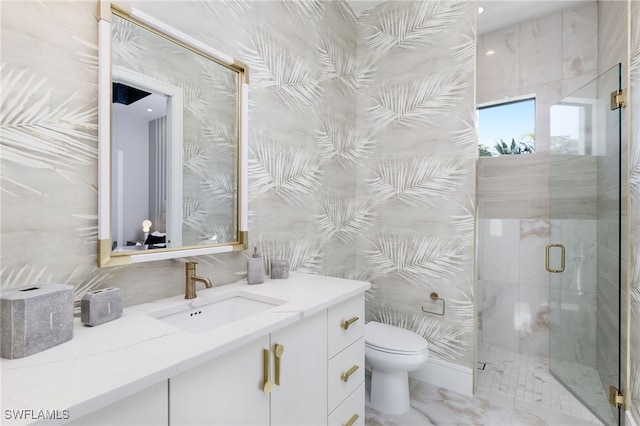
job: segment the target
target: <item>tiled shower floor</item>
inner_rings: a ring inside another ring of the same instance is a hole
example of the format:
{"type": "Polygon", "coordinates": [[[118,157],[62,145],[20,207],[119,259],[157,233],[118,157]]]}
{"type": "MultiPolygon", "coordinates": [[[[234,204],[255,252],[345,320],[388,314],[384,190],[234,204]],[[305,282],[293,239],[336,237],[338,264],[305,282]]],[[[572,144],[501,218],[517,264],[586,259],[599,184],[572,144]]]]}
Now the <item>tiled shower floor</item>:
{"type": "Polygon", "coordinates": [[[484,426],[505,425],[551,425],[556,426],[601,425],[600,421],[594,416],[570,393],[550,375],[548,359],[539,356],[523,354],[492,346],[479,347],[478,360],[487,362],[484,370],[478,370],[476,396],[470,397],[420,382],[412,382],[411,399],[412,408],[408,414],[400,416],[388,416],[367,407],[366,422],[367,426],[390,425],[406,426],[413,425],[480,425],[484,426]]]}
{"type": "Polygon", "coordinates": [[[544,357],[530,354],[524,354],[489,345],[484,345],[479,348],[478,361],[487,361],[486,368],[477,375],[477,392],[494,394],[518,401],[526,402],[540,408],[566,414],[578,419],[593,423],[600,424],[599,420],[553,377],[549,371],[549,359],[544,357]]]}

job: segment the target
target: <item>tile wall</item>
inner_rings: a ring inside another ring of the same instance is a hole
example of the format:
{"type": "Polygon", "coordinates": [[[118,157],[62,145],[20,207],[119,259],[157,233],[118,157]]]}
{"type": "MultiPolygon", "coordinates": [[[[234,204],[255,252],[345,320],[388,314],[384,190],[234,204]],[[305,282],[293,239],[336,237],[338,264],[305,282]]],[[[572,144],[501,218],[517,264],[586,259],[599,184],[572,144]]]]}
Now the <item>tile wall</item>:
{"type": "MultiPolygon", "coordinates": [[[[620,151],[623,159],[629,158],[629,128],[632,109],[624,108],[614,120],[607,120],[606,127],[618,127],[618,120],[622,128],[620,146],[616,140],[613,146],[599,156],[598,173],[598,249],[597,328],[597,370],[603,385],[602,390],[606,395],[610,384],[625,390],[629,385],[627,378],[628,362],[626,354],[628,349],[628,329],[627,325],[629,292],[627,281],[627,274],[629,238],[626,225],[629,217],[628,202],[628,161],[621,161],[622,191],[622,216],[623,230],[620,243],[622,249],[620,266],[622,285],[618,284],[618,276],[612,272],[618,270],[618,259],[610,253],[618,253],[618,240],[614,237],[618,230],[611,213],[612,207],[611,201],[618,198],[617,176],[612,175],[616,167],[610,167],[610,162],[616,160],[609,155],[612,150],[620,151]],[[615,298],[619,294],[620,304],[615,298]]],[[[629,24],[631,17],[629,8],[633,2],[621,1],[599,1],[598,6],[599,25],[598,66],[598,74],[602,74],[618,63],[622,64],[620,78],[622,87],[627,89],[629,74],[629,24]]],[[[606,99],[609,93],[599,95],[606,99]]]]}
{"type": "MultiPolygon", "coordinates": [[[[549,356],[549,275],[544,268],[544,250],[550,235],[549,209],[550,145],[549,108],[563,98],[597,76],[597,6],[593,3],[550,15],[480,36],[477,47],[477,105],[529,95],[536,95],[536,153],[524,156],[480,158],[477,163],[478,243],[478,291],[479,342],[498,344],[515,350],[549,356]]],[[[576,179],[575,183],[585,191],[576,190],[575,185],[567,185],[568,190],[563,198],[568,203],[594,202],[591,189],[595,183],[576,179]]],[[[592,167],[589,163],[580,167],[592,167]]]]}
{"type": "Polygon", "coordinates": [[[478,105],[522,96],[536,94],[536,152],[549,151],[549,108],[561,99],[597,76],[597,9],[596,2],[502,29],[479,37],[477,47],[477,65],[478,69],[477,96],[478,105]],[[490,56],[486,53],[490,51],[496,52],[490,56]]]}
{"type": "Polygon", "coordinates": [[[630,382],[627,387],[631,400],[629,406],[631,415],[636,425],[640,425],[640,267],[640,1],[635,0],[630,2],[630,70],[630,96],[629,105],[631,112],[630,127],[631,131],[630,140],[630,204],[631,240],[629,258],[630,300],[628,361],[630,382]]]}
{"type": "Polygon", "coordinates": [[[549,223],[543,219],[499,219],[478,219],[478,279],[477,284],[479,327],[478,341],[482,343],[498,345],[516,351],[548,355],[549,320],[548,316],[549,282],[544,266],[544,248],[548,241],[549,223]]]}
{"type": "MultiPolygon", "coordinates": [[[[625,282],[626,261],[630,258],[630,312],[627,313],[627,286],[622,287],[622,336],[630,336],[628,341],[622,337],[623,370],[629,362],[628,374],[622,377],[622,385],[631,395],[630,411],[636,423],[640,423],[640,413],[638,409],[640,398],[640,363],[636,354],[640,351],[637,322],[640,316],[638,258],[638,228],[637,209],[639,149],[638,134],[638,81],[640,34],[640,1],[627,1],[602,2],[562,13],[561,19],[556,16],[543,19],[561,23],[562,38],[556,40],[561,56],[576,52],[573,57],[563,57],[559,68],[521,75],[521,61],[518,57],[524,46],[520,26],[480,37],[478,48],[490,46],[508,46],[509,60],[490,72],[492,76],[505,76],[488,82],[482,75],[488,75],[486,63],[497,60],[478,53],[478,103],[497,100],[504,96],[517,96],[535,92],[545,97],[542,110],[537,110],[538,116],[549,116],[546,108],[619,62],[623,64],[623,87],[629,72],[630,76],[630,101],[623,120],[630,120],[629,127],[623,121],[623,129],[630,128],[629,144],[631,152],[627,152],[626,129],[623,134],[623,158],[630,157],[631,231],[631,252],[627,253],[628,233],[623,231],[623,282],[625,282]],[[537,75],[550,80],[541,88],[517,87],[521,83],[525,84],[530,75],[537,75]],[[626,68],[626,21],[630,24],[630,69],[626,68]],[[504,90],[494,87],[501,81],[506,81],[504,90]],[[551,80],[559,71],[561,79],[551,80]],[[597,35],[593,28],[600,28],[597,35]]],[[[526,161],[537,162],[533,155],[518,164],[522,171],[505,174],[503,169],[511,167],[497,163],[497,159],[480,159],[478,167],[478,196],[479,232],[488,227],[482,222],[496,218],[510,220],[549,219],[545,214],[547,194],[539,192],[535,179],[541,179],[543,188],[548,187],[548,171],[524,167],[526,161]],[[509,185],[515,178],[528,192],[516,189],[518,185],[509,185]]],[[[612,346],[610,324],[615,320],[605,308],[596,323],[594,318],[597,305],[610,306],[610,295],[618,291],[607,291],[607,285],[594,288],[593,275],[584,270],[580,281],[573,280],[572,289],[564,289],[568,304],[581,304],[581,309],[591,313],[591,321],[582,316],[576,320],[597,331],[596,335],[551,337],[571,342],[564,348],[563,359],[576,360],[593,365],[607,365],[603,360],[612,358],[606,349],[612,346]]],[[[597,249],[606,253],[606,235],[611,231],[605,216],[593,217],[581,213],[592,208],[577,210],[577,221],[566,221],[559,227],[581,227],[589,230],[587,234],[598,235],[605,245],[597,249]]],[[[561,196],[564,206],[599,203],[601,208],[607,204],[605,199],[597,200],[590,196],[593,182],[571,180],[569,187],[575,190],[561,196]]],[[[592,160],[567,157],[558,160],[571,162],[553,170],[572,170],[578,166],[598,170],[598,164],[591,164],[592,160]]],[[[549,141],[544,140],[549,124],[539,120],[536,124],[538,155],[547,150],[549,141]]],[[[486,297],[482,296],[480,306],[480,339],[488,338],[484,315],[486,297]]],[[[558,49],[552,48],[536,55],[539,61],[550,61],[553,56],[558,57],[558,49]]],[[[517,341],[515,327],[510,337],[500,336],[504,344],[517,341]]],[[[479,269],[483,268],[482,255],[483,243],[481,238],[478,249],[479,269]]],[[[611,181],[601,173],[607,170],[606,164],[600,164],[600,182],[611,181]]],[[[612,372],[601,369],[600,374],[605,380],[611,380],[612,372]]],[[[599,275],[598,282],[610,282],[610,277],[599,275]]],[[[548,28],[543,21],[533,32],[548,28]]],[[[484,290],[484,281],[479,281],[478,294],[484,290]]],[[[516,289],[510,289],[511,301],[515,300],[516,289]]],[[[623,224],[627,219],[627,213],[623,208],[623,224]]],[[[622,175],[627,176],[624,160],[622,175]]],[[[519,312],[515,307],[508,317],[519,312]]],[[[571,310],[564,310],[564,315],[572,315],[571,310]]],[[[505,226],[514,230],[515,223],[505,226]]],[[[588,262],[583,262],[583,267],[590,268],[588,262]]],[[[609,270],[601,264],[600,271],[609,270]]],[[[513,159],[498,159],[510,163],[513,159]]],[[[591,250],[587,245],[581,249],[591,250]]]]}
{"type": "Polygon", "coordinates": [[[357,169],[357,201],[372,208],[372,226],[362,230],[357,241],[356,269],[370,274],[374,288],[367,306],[369,319],[376,319],[416,331],[429,341],[431,356],[467,366],[473,364],[474,306],[473,278],[474,262],[474,197],[476,136],[474,126],[475,7],[472,1],[389,1],[364,10],[358,17],[358,59],[362,66],[373,63],[376,69],[370,81],[358,94],[358,131],[369,133],[376,144],[371,154],[357,169]],[[429,294],[434,291],[447,302],[445,316],[424,314],[422,308],[438,312],[441,304],[430,301],[429,294]]]}
{"type": "MultiPolygon", "coordinates": [[[[345,1],[135,1],[140,9],[250,65],[249,239],[264,255],[290,258],[293,270],[369,280],[376,286],[370,297],[371,314],[410,328],[420,327],[439,356],[470,368],[473,362],[474,306],[473,302],[475,147],[474,111],[475,7],[469,1],[392,1],[372,4],[357,17],[345,1]],[[448,301],[445,317],[424,315],[420,307],[433,289],[448,301]]],[[[108,285],[124,288],[126,306],[184,292],[184,260],[174,260],[103,269],[97,269],[97,1],[45,2],[36,1],[0,2],[2,17],[2,120],[2,181],[2,268],[0,272],[3,288],[50,281],[74,284],[77,298],[90,289],[108,285]],[[12,120],[27,110],[32,120],[8,133],[12,120]],[[42,126],[53,126],[56,132],[42,133],[42,126]]],[[[197,257],[199,272],[220,286],[245,278],[247,253],[197,257]]]]}
{"type": "MultiPolygon", "coordinates": [[[[338,199],[352,199],[355,194],[352,148],[355,143],[363,142],[357,154],[366,155],[368,140],[355,135],[355,95],[359,76],[350,74],[356,68],[357,34],[353,14],[344,2],[315,2],[308,9],[305,2],[135,2],[140,9],[210,45],[251,65],[250,118],[250,243],[258,245],[265,256],[277,254],[291,259],[294,270],[340,274],[352,270],[354,246],[348,238],[328,238],[324,228],[318,227],[318,216],[332,207],[323,194],[331,194],[338,199]],[[279,157],[285,166],[273,170],[269,166],[279,157]]],[[[56,2],[2,2],[2,183],[2,287],[10,287],[43,282],[69,283],[76,287],[76,299],[88,290],[102,286],[116,286],[124,289],[126,306],[184,292],[184,260],[172,260],[103,269],[97,268],[97,21],[98,1],[56,2]],[[23,111],[30,111],[29,120],[12,127],[23,111]]],[[[197,257],[199,273],[212,279],[216,286],[230,283],[245,277],[247,254],[240,252],[197,257]]],[[[349,228],[342,228],[338,234],[345,237],[349,228]]]]}

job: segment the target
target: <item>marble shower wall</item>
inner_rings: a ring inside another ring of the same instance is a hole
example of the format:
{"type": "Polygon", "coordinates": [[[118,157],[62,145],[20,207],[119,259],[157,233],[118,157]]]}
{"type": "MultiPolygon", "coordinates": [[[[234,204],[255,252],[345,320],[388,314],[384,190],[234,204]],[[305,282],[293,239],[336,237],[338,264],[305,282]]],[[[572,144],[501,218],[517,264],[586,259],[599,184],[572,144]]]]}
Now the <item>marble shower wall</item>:
{"type": "MultiPolygon", "coordinates": [[[[480,36],[477,45],[477,103],[497,102],[527,95],[536,95],[536,153],[530,155],[477,159],[478,242],[478,314],[479,328],[478,341],[504,346],[514,350],[549,356],[549,275],[544,268],[544,250],[550,235],[549,209],[550,143],[549,109],[561,99],[597,76],[598,10],[594,2],[480,36]]],[[[595,175],[593,182],[574,178],[561,198],[567,205],[579,205],[584,202],[595,203],[594,196],[581,197],[581,194],[595,194],[595,175]],[[575,190],[577,185],[585,191],[575,190]]],[[[593,160],[577,161],[573,162],[566,170],[587,167],[595,171],[593,160]]],[[[581,219],[596,219],[575,216],[581,219]]]]}
{"type": "Polygon", "coordinates": [[[478,268],[477,294],[478,306],[478,342],[499,346],[523,353],[531,353],[548,356],[549,350],[549,280],[544,267],[544,250],[549,238],[549,221],[542,219],[482,219],[478,219],[478,252],[477,256],[478,268]]]}
{"type": "MultiPolygon", "coordinates": [[[[290,258],[294,270],[373,280],[375,288],[369,301],[373,314],[417,330],[431,341],[434,355],[471,367],[473,358],[474,159],[475,155],[474,107],[475,9],[472,2],[456,1],[415,2],[389,1],[357,17],[344,1],[135,2],[140,9],[250,65],[249,206],[250,245],[257,245],[266,257],[290,258]],[[427,297],[433,289],[448,301],[445,317],[424,315],[419,307],[436,308],[427,297]]],[[[35,283],[54,282],[74,284],[77,298],[90,289],[107,286],[123,287],[127,306],[184,292],[184,260],[172,260],[105,269],[97,269],[97,1],[2,1],[1,135],[2,197],[2,287],[12,287],[35,283]]],[[[199,272],[220,286],[244,278],[246,271],[246,252],[197,257],[199,272]]]]}
{"type": "Polygon", "coordinates": [[[630,412],[636,424],[640,424],[640,1],[633,0],[630,5],[630,67],[629,71],[630,79],[629,103],[631,112],[630,157],[630,188],[631,208],[630,212],[631,234],[631,251],[628,257],[629,261],[630,281],[629,345],[628,349],[629,359],[630,382],[627,387],[630,398],[630,412]]]}
{"type": "Polygon", "coordinates": [[[362,67],[374,64],[375,72],[358,96],[358,131],[368,135],[376,143],[372,153],[357,170],[357,203],[369,207],[373,225],[359,234],[356,269],[371,276],[373,287],[368,305],[368,317],[414,330],[428,339],[432,356],[471,367],[473,362],[474,304],[473,286],[475,146],[474,113],[475,7],[472,1],[389,1],[364,11],[358,18],[358,58],[362,67]],[[445,316],[422,313],[422,308],[438,312],[442,305],[429,299],[431,291],[447,301],[445,316]]]}
{"type": "Polygon", "coordinates": [[[536,99],[536,153],[549,151],[549,108],[560,100],[597,76],[598,68],[597,54],[598,46],[598,12],[596,2],[590,2],[585,5],[559,12],[479,36],[477,46],[477,101],[478,105],[534,94],[536,99]],[[487,56],[490,51],[496,52],[487,56]]]}

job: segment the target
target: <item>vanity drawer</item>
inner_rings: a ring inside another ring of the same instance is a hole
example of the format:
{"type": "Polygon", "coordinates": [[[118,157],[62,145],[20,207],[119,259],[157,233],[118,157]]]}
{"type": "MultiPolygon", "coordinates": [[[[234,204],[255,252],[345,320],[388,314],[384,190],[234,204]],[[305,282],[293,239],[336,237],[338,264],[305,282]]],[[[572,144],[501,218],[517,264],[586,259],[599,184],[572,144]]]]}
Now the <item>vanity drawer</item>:
{"type": "Polygon", "coordinates": [[[361,385],[364,381],[365,366],[364,349],[364,338],[361,338],[341,352],[329,361],[328,370],[328,413],[330,413],[361,385]]]}
{"type": "Polygon", "coordinates": [[[363,382],[334,412],[329,415],[328,420],[328,426],[346,426],[351,420],[350,426],[365,426],[365,385],[363,382]]]}
{"type": "Polygon", "coordinates": [[[329,359],[354,342],[364,336],[364,297],[360,295],[328,309],[328,357],[329,359]]]}

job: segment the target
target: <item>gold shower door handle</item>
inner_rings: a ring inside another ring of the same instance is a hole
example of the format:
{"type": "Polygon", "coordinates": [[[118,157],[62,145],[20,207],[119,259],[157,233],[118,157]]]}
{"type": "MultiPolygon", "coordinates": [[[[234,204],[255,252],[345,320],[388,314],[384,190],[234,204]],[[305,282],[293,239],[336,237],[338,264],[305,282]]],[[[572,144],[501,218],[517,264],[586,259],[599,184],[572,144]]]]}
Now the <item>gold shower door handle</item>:
{"type": "Polygon", "coordinates": [[[281,358],[284,351],[284,346],[281,344],[275,344],[274,350],[275,358],[275,385],[276,385],[280,386],[281,382],[281,358]]]}
{"type": "Polygon", "coordinates": [[[267,394],[271,393],[273,389],[273,384],[270,379],[270,351],[267,349],[263,349],[263,376],[264,374],[263,383],[263,393],[267,394]]]}
{"type": "Polygon", "coordinates": [[[551,243],[546,246],[545,265],[546,270],[551,273],[562,273],[565,269],[565,246],[561,244],[557,243],[551,243]],[[561,248],[561,262],[560,269],[552,269],[550,266],[550,252],[551,248],[561,248]]]}

